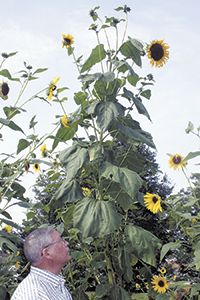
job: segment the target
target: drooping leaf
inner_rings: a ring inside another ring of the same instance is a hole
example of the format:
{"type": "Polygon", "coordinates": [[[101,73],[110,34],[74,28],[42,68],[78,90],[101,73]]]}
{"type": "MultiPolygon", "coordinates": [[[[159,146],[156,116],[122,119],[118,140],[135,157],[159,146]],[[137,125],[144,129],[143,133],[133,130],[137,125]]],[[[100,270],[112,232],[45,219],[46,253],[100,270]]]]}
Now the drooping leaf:
{"type": "Polygon", "coordinates": [[[154,143],[153,142],[151,134],[145,131],[141,130],[134,130],[126,126],[125,126],[121,123],[117,123],[116,126],[117,130],[118,128],[122,134],[124,134],[131,139],[135,140],[139,142],[145,143],[149,146],[155,149],[156,148],[154,143]]]}
{"type": "Polygon", "coordinates": [[[116,78],[106,86],[105,83],[104,83],[100,81],[96,81],[94,87],[93,92],[94,96],[100,98],[101,100],[108,101],[112,101],[116,102],[116,99],[117,93],[119,89],[122,84],[122,80],[116,78]]]}
{"type": "Polygon", "coordinates": [[[139,40],[134,38],[128,37],[130,41],[139,51],[143,51],[144,48],[144,44],[139,40]]]}
{"type": "Polygon", "coordinates": [[[143,180],[140,177],[137,173],[126,168],[120,168],[110,163],[105,161],[100,165],[99,170],[103,177],[107,178],[108,179],[112,178],[113,181],[120,183],[121,188],[132,198],[134,198],[136,194],[139,190],[142,185],[143,180]]]}
{"type": "Polygon", "coordinates": [[[122,44],[122,45],[119,50],[122,54],[123,55],[127,57],[128,58],[132,58],[133,61],[140,67],[142,66],[141,57],[140,55],[141,51],[132,44],[130,40],[122,44]]]}
{"type": "Polygon", "coordinates": [[[50,204],[51,206],[55,207],[59,207],[63,206],[64,203],[73,203],[78,201],[82,199],[83,197],[82,189],[81,188],[75,180],[73,180],[69,182],[68,180],[64,180],[60,187],[57,190],[51,199],[50,204]]]}
{"type": "Polygon", "coordinates": [[[12,121],[7,119],[0,118],[0,123],[10,128],[15,131],[19,131],[23,133],[24,134],[23,130],[16,124],[12,121]]]}
{"type": "Polygon", "coordinates": [[[144,115],[151,121],[151,119],[148,113],[148,112],[145,107],[142,103],[141,100],[134,97],[131,92],[129,92],[124,86],[124,90],[123,88],[125,94],[130,98],[131,98],[135,105],[139,113],[139,114],[143,114],[144,115]]]}
{"type": "Polygon", "coordinates": [[[169,250],[173,250],[179,248],[180,248],[181,244],[179,243],[169,242],[171,243],[164,244],[161,250],[160,257],[160,261],[162,261],[162,260],[169,250]]]}
{"type": "Polygon", "coordinates": [[[104,102],[105,101],[101,101],[96,107],[95,113],[97,117],[97,125],[102,131],[106,131],[114,120],[118,117],[122,117],[126,108],[119,103],[117,102],[108,101],[104,102]]]}
{"type": "Polygon", "coordinates": [[[138,258],[142,260],[146,263],[156,267],[156,256],[157,250],[159,250],[161,246],[160,240],[150,232],[140,227],[136,226],[128,225],[125,230],[126,236],[126,244],[125,248],[138,258]]]}
{"type": "Polygon", "coordinates": [[[125,212],[133,205],[133,201],[135,201],[120,187],[120,183],[115,182],[111,182],[111,180],[105,180],[103,183],[103,188],[105,189],[106,193],[108,193],[112,198],[114,200],[122,207],[125,212]]]}
{"type": "Polygon", "coordinates": [[[89,158],[88,149],[86,148],[80,147],[79,145],[75,144],[65,150],[61,151],[59,157],[61,162],[66,169],[67,171],[67,180],[69,181],[76,175],[78,171],[83,165],[88,163],[89,162],[89,158]]]}
{"type": "Polygon", "coordinates": [[[83,65],[81,69],[81,73],[82,73],[89,70],[94,65],[99,62],[103,60],[106,56],[103,44],[99,44],[101,45],[98,45],[93,49],[91,54],[90,56],[83,65]]]}
{"type": "Polygon", "coordinates": [[[85,240],[89,237],[95,238],[104,235],[106,235],[118,229],[120,225],[121,220],[116,211],[115,205],[113,201],[106,201],[98,200],[90,198],[84,198],[83,200],[77,203],[75,208],[74,215],[74,227],[79,229],[82,233],[83,240],[85,240]]]}

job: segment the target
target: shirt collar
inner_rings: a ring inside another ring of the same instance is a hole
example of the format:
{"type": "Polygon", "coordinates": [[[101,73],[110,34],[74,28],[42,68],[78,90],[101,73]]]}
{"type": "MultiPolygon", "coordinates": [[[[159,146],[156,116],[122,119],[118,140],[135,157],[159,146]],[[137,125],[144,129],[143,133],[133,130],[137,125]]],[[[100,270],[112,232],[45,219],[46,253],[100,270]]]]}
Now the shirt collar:
{"type": "Polygon", "coordinates": [[[48,271],[32,266],[31,267],[31,273],[35,275],[40,277],[40,278],[44,280],[48,280],[51,284],[56,284],[56,285],[60,284],[64,284],[65,280],[62,276],[58,275],[56,275],[48,271]]]}

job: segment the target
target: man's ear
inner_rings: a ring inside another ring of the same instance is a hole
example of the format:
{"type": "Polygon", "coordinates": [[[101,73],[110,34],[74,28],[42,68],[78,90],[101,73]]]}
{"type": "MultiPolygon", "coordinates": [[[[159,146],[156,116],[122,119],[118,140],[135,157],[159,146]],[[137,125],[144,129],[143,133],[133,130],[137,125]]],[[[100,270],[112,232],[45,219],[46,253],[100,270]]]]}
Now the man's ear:
{"type": "Polygon", "coordinates": [[[46,248],[42,250],[42,255],[44,258],[49,260],[50,258],[51,260],[51,255],[48,249],[49,248],[46,248]]]}

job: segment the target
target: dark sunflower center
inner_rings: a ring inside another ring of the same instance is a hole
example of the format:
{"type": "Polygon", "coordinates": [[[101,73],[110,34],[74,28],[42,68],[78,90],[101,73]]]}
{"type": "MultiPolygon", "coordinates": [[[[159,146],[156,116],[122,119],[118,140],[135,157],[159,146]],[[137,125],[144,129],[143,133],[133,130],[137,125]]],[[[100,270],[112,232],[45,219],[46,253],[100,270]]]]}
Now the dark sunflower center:
{"type": "Polygon", "coordinates": [[[9,87],[7,83],[3,83],[1,87],[2,94],[5,96],[9,93],[9,87]]]}
{"type": "Polygon", "coordinates": [[[164,287],[164,282],[161,280],[159,280],[158,284],[160,287],[164,287]]]}
{"type": "Polygon", "coordinates": [[[154,196],[152,200],[155,204],[158,200],[158,198],[154,196]]]}
{"type": "Polygon", "coordinates": [[[56,85],[53,85],[52,90],[53,91],[57,90],[56,89],[56,85]]]}
{"type": "Polygon", "coordinates": [[[39,167],[39,165],[37,164],[35,164],[35,168],[38,169],[39,167]]]}
{"type": "Polygon", "coordinates": [[[71,41],[70,39],[66,38],[64,38],[65,43],[68,45],[70,45],[71,41]]]}
{"type": "Polygon", "coordinates": [[[150,49],[151,53],[151,57],[156,61],[159,61],[164,55],[164,51],[162,45],[161,45],[157,43],[155,44],[153,44],[150,49]]]}
{"type": "Polygon", "coordinates": [[[178,165],[178,163],[179,165],[181,161],[181,157],[179,156],[176,157],[175,155],[173,158],[173,163],[178,165]]]}

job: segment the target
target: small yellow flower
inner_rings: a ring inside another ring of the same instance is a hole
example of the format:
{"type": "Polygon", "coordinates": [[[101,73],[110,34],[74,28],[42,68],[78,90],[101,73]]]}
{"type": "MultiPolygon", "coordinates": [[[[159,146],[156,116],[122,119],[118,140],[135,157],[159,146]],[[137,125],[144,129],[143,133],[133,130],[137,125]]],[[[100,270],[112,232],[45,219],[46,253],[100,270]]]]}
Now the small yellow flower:
{"type": "Polygon", "coordinates": [[[85,172],[85,168],[84,169],[83,167],[82,172],[85,172]]]}
{"type": "Polygon", "coordinates": [[[33,167],[35,170],[35,172],[38,172],[39,170],[39,164],[35,163],[33,166],[33,167]]]}
{"type": "Polygon", "coordinates": [[[8,250],[5,251],[9,254],[10,254],[12,253],[8,250]]]}
{"type": "Polygon", "coordinates": [[[68,124],[67,126],[68,120],[66,116],[66,114],[65,114],[62,119],[62,125],[63,123],[64,127],[69,128],[68,124]]]}
{"type": "Polygon", "coordinates": [[[91,191],[87,188],[82,187],[83,192],[85,191],[87,193],[83,193],[86,195],[86,197],[90,197],[91,195],[91,191]]]}
{"type": "Polygon", "coordinates": [[[20,263],[18,260],[15,264],[15,270],[17,271],[19,269],[20,263]]]}
{"type": "Polygon", "coordinates": [[[147,283],[146,285],[146,289],[149,289],[149,285],[147,283]]]}
{"type": "Polygon", "coordinates": [[[4,227],[8,233],[11,233],[12,231],[12,227],[9,225],[7,225],[4,227]]]}
{"type": "Polygon", "coordinates": [[[70,48],[71,46],[74,42],[73,38],[74,40],[74,37],[72,35],[68,34],[66,35],[62,34],[63,38],[62,44],[62,48],[66,47],[66,49],[70,48]]]}
{"type": "Polygon", "coordinates": [[[186,161],[184,161],[184,157],[179,154],[175,154],[177,155],[172,155],[169,160],[169,167],[172,168],[173,166],[174,170],[178,169],[179,171],[179,167],[182,168],[183,168],[186,163],[186,161]]]}
{"type": "Polygon", "coordinates": [[[194,219],[191,220],[191,226],[193,226],[196,221],[195,217],[194,219]]]}
{"type": "Polygon", "coordinates": [[[45,157],[47,156],[46,149],[46,144],[44,144],[40,149],[42,156],[45,157]]]}
{"type": "Polygon", "coordinates": [[[18,250],[16,255],[17,257],[20,253],[18,250]]]}
{"type": "Polygon", "coordinates": [[[166,269],[164,267],[159,271],[163,274],[165,274],[166,273],[166,269]]]}
{"type": "Polygon", "coordinates": [[[25,165],[25,169],[27,173],[30,167],[30,165],[28,161],[27,161],[25,165]]]}
{"type": "Polygon", "coordinates": [[[140,279],[140,275],[137,275],[136,278],[140,279]]]}
{"type": "Polygon", "coordinates": [[[139,289],[140,287],[140,286],[137,282],[136,284],[136,288],[139,289]]]}
{"type": "Polygon", "coordinates": [[[54,78],[53,82],[50,83],[47,91],[48,100],[52,100],[53,93],[56,89],[57,88],[56,85],[60,78],[61,77],[54,77],[54,78]]]}
{"type": "Polygon", "coordinates": [[[154,194],[147,193],[144,197],[144,202],[146,207],[147,205],[147,209],[148,209],[155,214],[156,212],[157,214],[160,210],[162,213],[162,209],[160,201],[161,197],[158,196],[154,194]]]}
{"type": "Polygon", "coordinates": [[[173,279],[175,282],[176,278],[176,275],[174,275],[173,279]]]}

